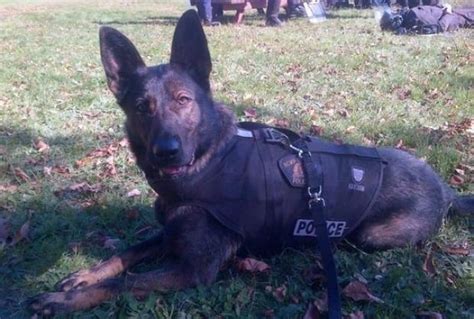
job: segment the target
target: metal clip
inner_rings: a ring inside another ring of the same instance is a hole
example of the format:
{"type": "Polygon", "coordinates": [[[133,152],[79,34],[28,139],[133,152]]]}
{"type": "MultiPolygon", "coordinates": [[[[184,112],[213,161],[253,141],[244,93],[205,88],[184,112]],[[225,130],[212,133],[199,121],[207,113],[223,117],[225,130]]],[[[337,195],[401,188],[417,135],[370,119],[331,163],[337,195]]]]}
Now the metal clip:
{"type": "Polygon", "coordinates": [[[317,189],[316,189],[312,187],[308,187],[307,190],[308,194],[310,198],[308,201],[308,207],[311,208],[313,204],[318,203],[322,203],[323,207],[325,207],[325,202],[324,198],[321,197],[322,191],[322,187],[320,186],[319,185],[317,189]]]}

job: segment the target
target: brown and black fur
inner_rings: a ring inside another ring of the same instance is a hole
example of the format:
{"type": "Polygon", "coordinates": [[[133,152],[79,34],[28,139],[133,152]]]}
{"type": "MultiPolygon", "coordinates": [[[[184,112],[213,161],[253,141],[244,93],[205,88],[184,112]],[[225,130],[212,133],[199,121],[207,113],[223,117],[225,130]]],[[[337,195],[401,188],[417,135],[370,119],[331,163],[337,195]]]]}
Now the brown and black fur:
{"type": "MultiPolygon", "coordinates": [[[[126,129],[132,151],[150,183],[158,183],[163,175],[175,178],[177,185],[182,176],[193,179],[214,158],[221,156],[220,152],[235,133],[236,127],[232,113],[224,106],[213,101],[210,90],[209,77],[211,70],[211,61],[205,36],[195,11],[187,11],[178,23],[173,40],[170,64],[146,67],[138,52],[130,41],[118,31],[104,26],[100,31],[101,55],[109,87],[126,115],[126,129]]],[[[75,311],[93,307],[125,291],[141,296],[153,291],[175,290],[213,282],[218,272],[242,245],[240,237],[223,226],[205,210],[191,206],[167,207],[167,203],[175,201],[179,196],[179,190],[162,192],[155,206],[165,225],[159,235],[130,248],[123,253],[91,268],[71,274],[58,284],[58,292],[45,293],[33,298],[30,304],[33,311],[45,315],[75,311]],[[158,257],[163,261],[158,270],[140,274],[118,275],[142,260],[158,257]]],[[[379,152],[388,163],[379,196],[366,218],[351,236],[354,243],[365,249],[385,249],[417,244],[437,232],[450,207],[472,213],[474,202],[473,197],[458,197],[446,186],[427,164],[404,152],[382,147],[379,152]]]]}

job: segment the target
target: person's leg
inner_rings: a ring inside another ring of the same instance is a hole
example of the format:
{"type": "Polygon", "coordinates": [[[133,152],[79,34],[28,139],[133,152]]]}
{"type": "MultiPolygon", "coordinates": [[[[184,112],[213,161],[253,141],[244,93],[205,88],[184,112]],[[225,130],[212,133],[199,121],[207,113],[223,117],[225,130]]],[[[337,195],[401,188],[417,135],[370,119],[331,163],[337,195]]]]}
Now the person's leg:
{"type": "Polygon", "coordinates": [[[279,20],[278,15],[279,13],[281,0],[269,0],[267,5],[266,20],[266,25],[269,26],[281,26],[282,24],[283,23],[279,20]]]}
{"type": "Polygon", "coordinates": [[[287,14],[288,18],[303,17],[307,16],[306,15],[304,7],[301,2],[300,0],[288,0],[287,5],[287,14]]]}
{"type": "Polygon", "coordinates": [[[213,12],[212,14],[212,9],[211,0],[199,0],[196,4],[198,11],[198,13],[200,17],[203,24],[208,26],[213,25],[217,25],[220,23],[213,23],[212,20],[213,12]]]}

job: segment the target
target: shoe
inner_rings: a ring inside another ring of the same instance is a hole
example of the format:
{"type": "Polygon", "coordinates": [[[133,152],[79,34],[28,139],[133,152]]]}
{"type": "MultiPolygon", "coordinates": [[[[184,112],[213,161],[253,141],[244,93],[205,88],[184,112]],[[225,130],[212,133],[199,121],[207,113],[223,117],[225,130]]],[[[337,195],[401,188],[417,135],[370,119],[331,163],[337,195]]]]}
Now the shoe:
{"type": "Polygon", "coordinates": [[[221,23],[217,21],[213,21],[211,22],[207,20],[203,20],[202,23],[203,26],[212,26],[210,27],[220,26],[221,24],[221,23]]]}
{"type": "Polygon", "coordinates": [[[269,17],[271,18],[267,18],[265,25],[267,26],[274,27],[279,27],[283,26],[283,22],[278,18],[274,17],[269,17]]]}
{"type": "Polygon", "coordinates": [[[306,13],[303,5],[298,5],[294,7],[289,11],[288,18],[297,18],[306,17],[306,13]]]}

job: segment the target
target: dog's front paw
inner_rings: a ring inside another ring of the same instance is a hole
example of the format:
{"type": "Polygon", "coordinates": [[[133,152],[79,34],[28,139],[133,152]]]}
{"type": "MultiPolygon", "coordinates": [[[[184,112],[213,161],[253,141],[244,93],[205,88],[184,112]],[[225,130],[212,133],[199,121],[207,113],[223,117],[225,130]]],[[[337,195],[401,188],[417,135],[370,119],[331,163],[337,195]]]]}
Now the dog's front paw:
{"type": "Polygon", "coordinates": [[[59,292],[53,293],[45,293],[35,296],[28,300],[28,306],[30,310],[36,314],[40,315],[44,317],[49,317],[53,316],[57,314],[65,313],[71,311],[65,302],[66,298],[65,293],[59,292]]]}
{"type": "Polygon", "coordinates": [[[69,291],[69,290],[81,288],[92,285],[100,281],[99,276],[94,271],[88,269],[84,270],[81,270],[71,274],[59,282],[56,286],[57,290],[62,291],[69,291]]]}

